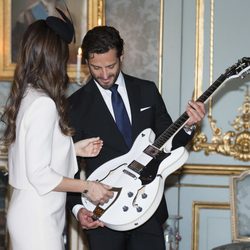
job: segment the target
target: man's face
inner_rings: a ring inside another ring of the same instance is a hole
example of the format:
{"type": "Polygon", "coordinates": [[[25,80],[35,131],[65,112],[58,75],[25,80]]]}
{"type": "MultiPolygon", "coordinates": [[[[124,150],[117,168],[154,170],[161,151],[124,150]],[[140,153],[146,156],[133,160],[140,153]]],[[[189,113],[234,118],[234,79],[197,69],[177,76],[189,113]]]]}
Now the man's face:
{"type": "Polygon", "coordinates": [[[94,79],[98,82],[100,86],[106,89],[110,88],[115,82],[116,81],[118,76],[121,69],[122,56],[118,58],[116,49],[110,49],[108,52],[100,54],[93,53],[87,61],[88,66],[91,74],[94,79]]]}

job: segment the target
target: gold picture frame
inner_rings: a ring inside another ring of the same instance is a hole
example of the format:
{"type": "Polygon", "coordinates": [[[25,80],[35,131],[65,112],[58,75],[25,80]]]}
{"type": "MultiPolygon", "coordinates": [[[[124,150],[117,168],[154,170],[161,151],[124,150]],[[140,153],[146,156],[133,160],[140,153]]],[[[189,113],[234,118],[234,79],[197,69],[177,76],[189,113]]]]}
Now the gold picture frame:
{"type": "MultiPolygon", "coordinates": [[[[12,42],[12,29],[14,25],[12,15],[13,11],[13,7],[17,6],[20,10],[20,5],[25,4],[32,2],[27,0],[2,0],[0,3],[0,59],[0,80],[11,81],[12,80],[15,67],[15,63],[13,59],[12,42]]],[[[82,13],[82,16],[86,17],[86,22],[85,26],[87,30],[95,26],[104,24],[105,20],[104,1],[106,0],[90,0],[92,1],[84,0],[78,0],[84,5],[85,3],[86,9],[83,8],[78,11],[86,11],[86,13],[82,13]]],[[[72,83],[76,78],[76,62],[74,63],[69,63],[68,68],[68,74],[72,83]]],[[[76,5],[77,1],[66,1],[72,15],[79,16],[78,14],[71,11],[70,5],[75,5],[75,9],[79,10],[76,5]]],[[[87,73],[86,68],[82,65],[81,73],[81,77],[84,79],[87,73]]],[[[74,49],[75,56],[75,60],[78,53],[74,49]]],[[[77,32],[78,29],[79,31],[79,27],[75,27],[77,32]]],[[[82,31],[81,33],[82,37],[84,35],[82,31]]],[[[14,16],[16,19],[16,15],[13,15],[14,16]]],[[[39,1],[34,1],[34,3],[39,1]]]]}
{"type": "Polygon", "coordinates": [[[202,209],[209,209],[209,210],[213,209],[218,210],[229,210],[230,208],[230,204],[225,202],[218,202],[198,201],[193,201],[192,208],[192,218],[193,222],[192,239],[192,247],[191,249],[195,250],[199,250],[199,240],[201,231],[200,230],[200,213],[202,209]]]}

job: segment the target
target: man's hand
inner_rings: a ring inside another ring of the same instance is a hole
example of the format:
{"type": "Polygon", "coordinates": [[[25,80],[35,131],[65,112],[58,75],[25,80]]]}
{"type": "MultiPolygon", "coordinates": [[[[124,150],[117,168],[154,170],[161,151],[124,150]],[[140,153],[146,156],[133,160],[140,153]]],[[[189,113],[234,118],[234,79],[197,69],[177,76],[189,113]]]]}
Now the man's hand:
{"type": "Polygon", "coordinates": [[[189,118],[186,124],[187,126],[191,126],[199,122],[204,118],[206,111],[205,112],[205,107],[204,103],[200,102],[189,101],[187,106],[186,111],[189,117],[189,118]]]}
{"type": "Polygon", "coordinates": [[[93,229],[99,227],[104,227],[104,223],[98,220],[94,221],[92,218],[93,214],[93,212],[91,212],[84,208],[82,208],[78,211],[77,215],[78,221],[79,219],[80,224],[83,229],[93,229]]]}

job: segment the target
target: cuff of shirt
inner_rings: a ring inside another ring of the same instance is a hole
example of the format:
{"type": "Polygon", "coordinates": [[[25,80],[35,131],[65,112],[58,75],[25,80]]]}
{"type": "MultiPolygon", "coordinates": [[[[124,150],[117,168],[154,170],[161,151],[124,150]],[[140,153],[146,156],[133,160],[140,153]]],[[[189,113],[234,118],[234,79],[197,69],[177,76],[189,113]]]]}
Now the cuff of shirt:
{"type": "Polygon", "coordinates": [[[85,208],[83,207],[85,206],[78,204],[74,206],[72,210],[72,212],[77,220],[78,220],[77,213],[78,215],[78,213],[81,208],[85,208]]]}
{"type": "Polygon", "coordinates": [[[191,135],[191,133],[195,130],[196,126],[196,124],[195,126],[194,124],[190,126],[186,125],[183,127],[184,131],[188,134],[191,135]]]}

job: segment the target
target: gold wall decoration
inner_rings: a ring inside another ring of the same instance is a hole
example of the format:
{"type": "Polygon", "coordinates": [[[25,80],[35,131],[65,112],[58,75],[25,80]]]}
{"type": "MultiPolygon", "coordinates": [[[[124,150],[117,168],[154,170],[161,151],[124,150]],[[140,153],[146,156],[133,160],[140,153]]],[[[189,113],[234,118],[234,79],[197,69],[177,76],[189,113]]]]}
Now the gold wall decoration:
{"type": "Polygon", "coordinates": [[[195,175],[193,174],[202,175],[217,175],[215,176],[222,175],[229,175],[227,176],[234,175],[238,175],[242,172],[250,169],[250,167],[249,166],[239,165],[220,165],[198,164],[187,164],[189,165],[184,165],[184,167],[174,173],[179,174],[190,174],[195,175]]]}
{"type": "Polygon", "coordinates": [[[96,26],[100,25],[104,25],[105,23],[105,0],[90,0],[92,1],[88,1],[88,30],[96,26]]]}
{"type": "Polygon", "coordinates": [[[207,137],[204,133],[200,132],[194,137],[192,147],[195,152],[199,151],[204,150],[205,154],[208,155],[215,152],[224,155],[233,157],[238,160],[245,161],[249,161],[250,159],[250,106],[250,99],[249,90],[247,89],[244,102],[240,108],[239,106],[239,113],[231,124],[234,130],[228,131],[223,133],[222,129],[217,127],[215,118],[214,120],[211,114],[208,117],[213,135],[209,143],[207,137]]]}
{"type": "MultiPolygon", "coordinates": [[[[205,134],[198,130],[191,144],[191,150],[197,152],[203,150],[207,156],[212,153],[217,153],[226,156],[230,156],[241,161],[250,161],[250,141],[249,120],[250,116],[249,113],[250,99],[248,91],[247,92],[244,103],[240,109],[241,114],[236,117],[232,125],[234,129],[223,133],[222,129],[217,126],[217,122],[212,115],[212,96],[209,100],[208,109],[208,121],[213,135],[210,142],[205,134]]],[[[205,0],[196,0],[196,48],[195,81],[194,99],[197,99],[201,93],[202,85],[204,50],[204,12],[205,0]]],[[[209,52],[209,78],[210,86],[213,82],[213,71],[214,51],[213,52],[214,45],[214,0],[210,0],[210,29],[209,52]]]]}

